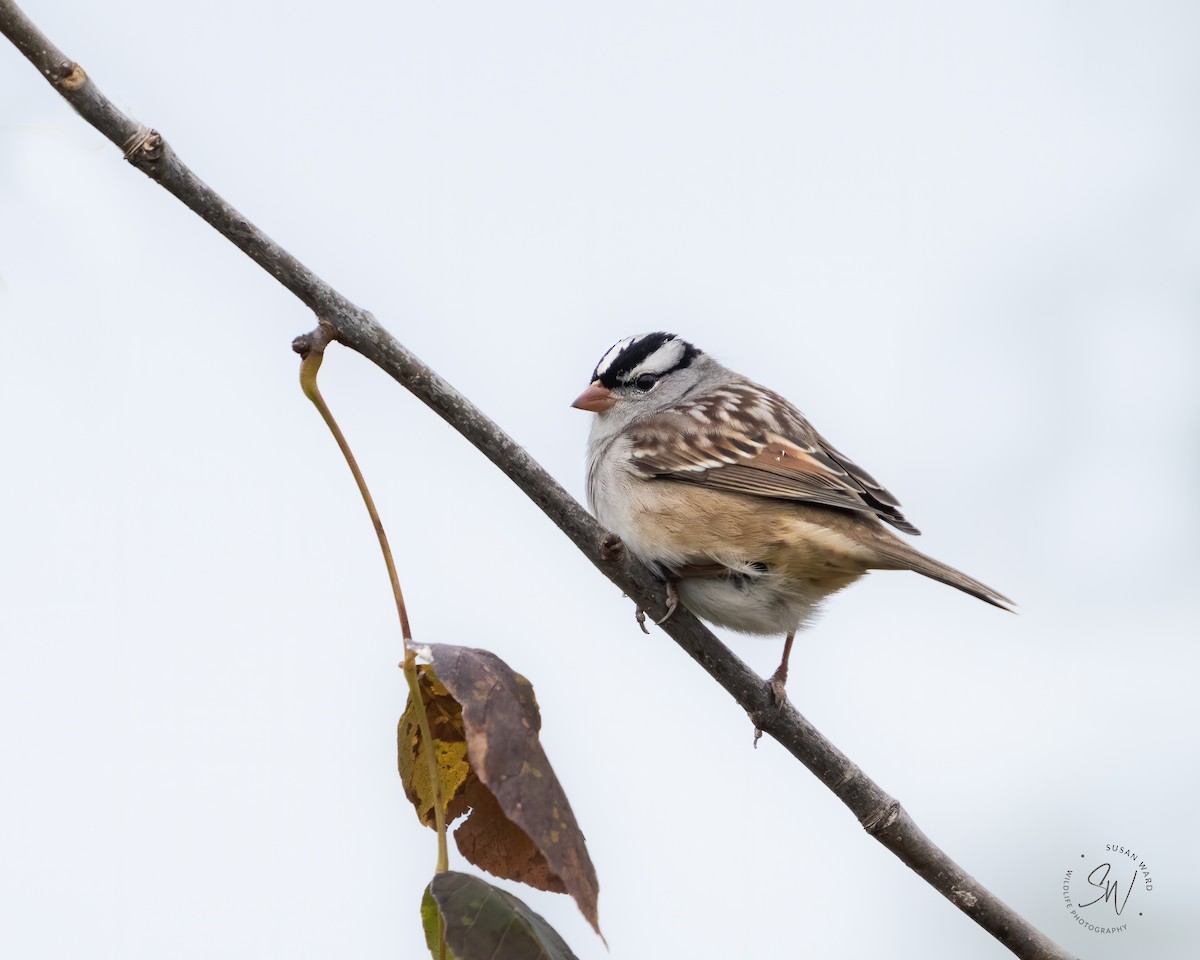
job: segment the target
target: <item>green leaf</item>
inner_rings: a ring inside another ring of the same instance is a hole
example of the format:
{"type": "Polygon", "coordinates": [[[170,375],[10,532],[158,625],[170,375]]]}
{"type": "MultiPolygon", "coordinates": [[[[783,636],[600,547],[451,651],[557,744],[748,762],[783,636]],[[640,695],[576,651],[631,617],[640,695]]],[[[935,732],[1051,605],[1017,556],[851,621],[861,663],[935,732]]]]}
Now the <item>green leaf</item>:
{"type": "MultiPolygon", "coordinates": [[[[559,934],[539,915],[517,898],[477,877],[451,871],[435,875],[427,889],[446,925],[446,941],[456,960],[578,960],[559,934]]],[[[426,923],[427,940],[430,928],[426,923]]]]}
{"type": "MultiPolygon", "coordinates": [[[[437,905],[431,893],[429,885],[423,892],[420,910],[422,922],[427,944],[433,960],[443,960],[439,953],[441,926],[441,916],[437,905]]],[[[444,960],[460,960],[447,948],[444,960]]]]}

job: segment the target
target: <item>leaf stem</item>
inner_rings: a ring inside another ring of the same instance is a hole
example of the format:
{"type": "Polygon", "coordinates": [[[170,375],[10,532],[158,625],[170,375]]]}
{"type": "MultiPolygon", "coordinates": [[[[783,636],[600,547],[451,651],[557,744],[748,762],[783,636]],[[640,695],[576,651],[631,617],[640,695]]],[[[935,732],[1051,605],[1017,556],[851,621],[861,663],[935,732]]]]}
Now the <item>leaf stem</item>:
{"type": "Polygon", "coordinates": [[[404,646],[403,670],[416,711],[421,737],[427,746],[426,753],[434,799],[434,813],[437,836],[437,873],[448,871],[448,851],[444,804],[438,772],[436,749],[419,684],[410,625],[395,564],[386,533],[363,475],[341,430],[319,391],[316,378],[323,359],[324,345],[314,338],[303,356],[300,368],[300,383],[305,396],[314,404],[336,441],[350,469],[373,524],[386,565],[400,622],[404,646]]]}

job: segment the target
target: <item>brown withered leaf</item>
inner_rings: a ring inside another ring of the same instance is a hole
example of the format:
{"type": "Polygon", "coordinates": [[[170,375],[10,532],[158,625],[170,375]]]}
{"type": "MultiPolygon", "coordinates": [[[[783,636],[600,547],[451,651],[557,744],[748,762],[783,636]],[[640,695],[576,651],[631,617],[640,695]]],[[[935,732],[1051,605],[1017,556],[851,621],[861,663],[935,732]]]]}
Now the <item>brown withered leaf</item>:
{"type": "MultiPolygon", "coordinates": [[[[548,864],[548,875],[559,879],[598,934],[598,882],[582,834],[564,792],[553,771],[537,736],[542,722],[531,684],[489,651],[449,645],[433,645],[429,648],[432,668],[448,693],[460,704],[468,758],[472,772],[492,794],[504,816],[523,831],[548,864]]],[[[497,860],[471,861],[499,876],[526,879],[503,871],[517,869],[532,877],[539,875],[512,837],[494,842],[488,837],[486,807],[481,800],[480,807],[485,812],[478,826],[468,833],[467,848],[486,856],[496,854],[497,860]]]]}
{"type": "Polygon", "coordinates": [[[506,817],[494,795],[474,775],[465,786],[464,796],[471,809],[469,817],[459,826],[454,835],[457,846],[467,861],[497,876],[521,882],[539,889],[560,893],[567,892],[563,881],[551,871],[549,864],[527,833],[506,817]]]}

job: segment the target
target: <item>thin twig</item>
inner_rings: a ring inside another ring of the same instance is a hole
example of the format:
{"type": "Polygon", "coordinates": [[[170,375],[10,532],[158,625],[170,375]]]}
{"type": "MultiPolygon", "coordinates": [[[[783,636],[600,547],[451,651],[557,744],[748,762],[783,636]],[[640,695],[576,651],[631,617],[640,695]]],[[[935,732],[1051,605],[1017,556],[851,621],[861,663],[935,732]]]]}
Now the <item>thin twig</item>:
{"type": "MultiPolygon", "coordinates": [[[[335,338],[372,361],[442,417],[499,468],[567,535],[580,551],[641,608],[658,620],[668,611],[661,582],[627,552],[602,551],[604,531],[542,467],[476,407],[393,338],[368,312],[354,305],[270,239],[196,177],[157,132],[136,123],[119,110],[96,88],[80,67],[57,50],[9,0],[0,0],[0,28],[80,114],[125,152],[128,161],[161,184],[296,295],[331,329],[335,338]]],[[[1029,960],[1065,960],[1070,956],[969,875],[922,833],[901,805],[864,774],[789,704],[777,707],[765,683],[686,610],[680,609],[662,628],[744,708],[755,725],[774,738],[806,766],[853,812],[865,829],[947,899],[1019,957],[1029,960]]]]}

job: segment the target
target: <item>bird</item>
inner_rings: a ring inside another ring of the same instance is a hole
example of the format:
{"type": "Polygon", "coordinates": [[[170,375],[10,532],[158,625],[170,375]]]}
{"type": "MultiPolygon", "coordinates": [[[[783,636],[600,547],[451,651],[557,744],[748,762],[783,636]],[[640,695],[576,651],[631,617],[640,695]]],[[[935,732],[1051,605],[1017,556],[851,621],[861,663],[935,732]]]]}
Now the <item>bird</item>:
{"type": "Polygon", "coordinates": [[[609,348],[596,364],[590,383],[571,406],[595,414],[587,442],[587,498],[598,522],[667,583],[668,618],[679,603],[703,620],[744,634],[785,636],[782,660],[767,682],[777,704],[785,702],[789,660],[796,632],[811,623],[823,600],[873,570],[909,570],[953,587],[994,606],[1012,611],[1014,602],[985,584],[918,551],[892,530],[915,536],[921,532],[901,514],[900,503],[886,488],[818,433],[802,413],[783,396],[733,371],[678,335],[660,331],[626,337],[609,348]]]}

